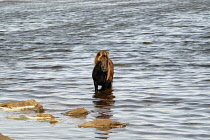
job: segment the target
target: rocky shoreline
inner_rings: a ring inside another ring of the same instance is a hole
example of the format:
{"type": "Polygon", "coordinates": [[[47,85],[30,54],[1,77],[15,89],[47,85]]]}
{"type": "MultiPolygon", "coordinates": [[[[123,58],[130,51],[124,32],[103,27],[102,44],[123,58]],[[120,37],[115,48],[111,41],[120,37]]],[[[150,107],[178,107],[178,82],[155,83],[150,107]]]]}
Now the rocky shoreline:
{"type": "MultiPolygon", "coordinates": [[[[18,101],[8,102],[0,104],[0,110],[7,112],[21,112],[21,114],[8,115],[4,115],[4,118],[10,119],[21,120],[35,119],[38,121],[47,121],[51,124],[55,124],[59,122],[59,121],[55,119],[58,118],[50,114],[44,114],[45,110],[43,106],[41,104],[34,100],[27,100],[23,101],[18,101]],[[31,117],[26,114],[29,112],[40,113],[36,115],[32,117],[31,117]]],[[[95,119],[97,120],[90,121],[83,124],[76,125],[80,128],[88,128],[90,127],[95,128],[102,131],[106,131],[111,129],[114,128],[121,128],[126,127],[126,124],[121,123],[116,121],[111,120],[95,119]]],[[[85,119],[86,117],[89,113],[85,108],[77,108],[61,114],[69,116],[73,118],[76,118],[85,119]]],[[[0,139],[4,140],[3,138],[1,138],[4,135],[1,136],[0,134],[0,139]]],[[[8,139],[9,137],[5,140],[10,140],[12,139],[8,139]]]]}

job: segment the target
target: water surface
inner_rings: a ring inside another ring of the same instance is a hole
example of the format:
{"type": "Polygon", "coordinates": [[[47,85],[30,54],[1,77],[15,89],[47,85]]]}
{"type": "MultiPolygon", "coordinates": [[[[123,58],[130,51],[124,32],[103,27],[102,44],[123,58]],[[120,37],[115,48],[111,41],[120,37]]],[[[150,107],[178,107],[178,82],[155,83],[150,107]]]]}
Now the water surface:
{"type": "MultiPolygon", "coordinates": [[[[209,139],[210,121],[209,117],[210,65],[210,34],[209,30],[210,24],[210,2],[205,0],[186,1],[182,0],[173,1],[163,0],[125,0],[121,1],[115,0],[64,0],[60,1],[52,0],[39,1],[35,0],[0,0],[0,9],[0,103],[10,101],[34,99],[42,104],[48,113],[58,117],[59,123],[52,125],[47,122],[42,122],[6,119],[0,116],[0,132],[16,140],[38,140],[47,138],[51,140],[64,139],[142,139],[146,140],[157,139],[180,139],[184,140],[193,139],[209,139]],[[115,72],[113,86],[113,94],[115,98],[108,99],[94,98],[94,88],[91,76],[95,53],[100,50],[108,50],[115,65],[115,72]],[[112,119],[127,124],[127,127],[101,131],[94,128],[78,128],[77,125],[95,119],[112,119]],[[90,113],[86,119],[76,119],[60,114],[79,107],[85,107],[90,113]]],[[[0,115],[11,114],[0,111],[0,115]]]]}

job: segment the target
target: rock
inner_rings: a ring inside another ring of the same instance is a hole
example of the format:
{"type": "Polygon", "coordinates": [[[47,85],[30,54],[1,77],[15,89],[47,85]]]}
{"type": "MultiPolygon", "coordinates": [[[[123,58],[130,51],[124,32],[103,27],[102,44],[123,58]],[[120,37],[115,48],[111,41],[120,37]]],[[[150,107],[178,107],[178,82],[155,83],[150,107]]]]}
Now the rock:
{"type": "Polygon", "coordinates": [[[38,103],[33,109],[36,113],[43,113],[44,111],[44,110],[43,106],[38,103]]]}
{"type": "Polygon", "coordinates": [[[54,115],[48,114],[39,114],[34,117],[36,117],[49,118],[57,118],[53,116],[54,115]]]}
{"type": "Polygon", "coordinates": [[[44,110],[43,106],[39,104],[39,103],[34,100],[27,100],[23,101],[16,101],[4,103],[0,104],[0,108],[4,110],[5,111],[12,112],[19,111],[30,110],[34,110],[36,112],[40,112],[38,113],[44,112],[44,110]]]}
{"type": "Polygon", "coordinates": [[[24,101],[16,101],[4,103],[0,104],[0,107],[5,107],[9,108],[16,107],[31,106],[36,106],[38,103],[34,100],[28,100],[24,101]]]}
{"type": "Polygon", "coordinates": [[[65,113],[62,113],[65,115],[77,118],[81,118],[86,117],[86,116],[88,113],[88,111],[84,108],[77,108],[73,110],[65,113]]]}
{"type": "Polygon", "coordinates": [[[52,118],[51,117],[50,124],[54,124],[58,122],[56,119],[52,118]]]}
{"type": "Polygon", "coordinates": [[[16,120],[28,120],[29,118],[27,115],[23,114],[17,114],[15,115],[4,115],[3,114],[4,118],[16,120]]]}
{"type": "Polygon", "coordinates": [[[103,130],[103,131],[112,129],[113,128],[122,128],[126,126],[127,125],[111,120],[105,120],[100,119],[96,120],[84,123],[85,124],[78,125],[78,127],[82,128],[80,127],[88,128],[90,127],[100,129],[98,130],[103,130]]]}
{"type": "Polygon", "coordinates": [[[0,140],[15,140],[13,139],[12,139],[7,136],[5,136],[0,133],[0,140]]]}
{"type": "Polygon", "coordinates": [[[50,124],[54,124],[58,122],[55,118],[59,118],[57,117],[56,117],[50,114],[39,114],[34,117],[36,117],[41,118],[38,120],[44,121],[48,120],[49,121],[50,119],[50,124]]]}

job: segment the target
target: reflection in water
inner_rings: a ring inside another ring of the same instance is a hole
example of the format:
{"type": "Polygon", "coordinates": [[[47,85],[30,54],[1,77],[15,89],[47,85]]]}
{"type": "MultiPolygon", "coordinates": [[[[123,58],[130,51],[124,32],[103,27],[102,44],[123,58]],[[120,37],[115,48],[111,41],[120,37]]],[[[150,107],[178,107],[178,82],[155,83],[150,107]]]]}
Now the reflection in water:
{"type": "MultiPolygon", "coordinates": [[[[114,90],[109,89],[104,91],[103,91],[100,93],[96,93],[92,96],[94,97],[92,98],[99,99],[94,101],[93,102],[95,106],[95,111],[98,115],[97,114],[96,119],[110,119],[113,115],[113,111],[112,113],[111,109],[115,102],[115,100],[113,100],[115,97],[112,92],[114,90]]],[[[95,137],[95,138],[102,139],[107,139],[109,138],[108,135],[110,132],[109,130],[101,130],[97,129],[101,132],[97,132],[95,133],[101,136],[99,137],[95,137]],[[102,135],[105,137],[101,137],[102,135]]]]}
{"type": "Polygon", "coordinates": [[[109,119],[113,116],[112,114],[111,107],[114,105],[115,101],[113,100],[115,97],[112,92],[112,90],[107,90],[105,91],[101,92],[103,93],[95,93],[93,97],[93,98],[97,98],[99,100],[93,101],[93,102],[95,106],[97,114],[99,115],[95,117],[97,118],[95,119],[109,119]]]}

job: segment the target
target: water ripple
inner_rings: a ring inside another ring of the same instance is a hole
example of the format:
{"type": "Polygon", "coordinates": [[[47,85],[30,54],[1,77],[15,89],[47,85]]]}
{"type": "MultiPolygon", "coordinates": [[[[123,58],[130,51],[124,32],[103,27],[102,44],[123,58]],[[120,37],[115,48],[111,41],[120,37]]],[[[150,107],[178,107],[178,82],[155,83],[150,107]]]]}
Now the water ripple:
{"type": "MultiPolygon", "coordinates": [[[[101,1],[91,0],[64,0],[60,1],[52,0],[42,1],[38,0],[32,1],[0,1],[0,15],[1,19],[0,34],[0,82],[1,102],[34,99],[42,104],[48,113],[59,117],[60,123],[53,125],[43,122],[10,120],[0,117],[1,133],[5,134],[14,139],[44,139],[48,138],[52,140],[63,139],[110,139],[149,139],[209,139],[209,133],[209,85],[210,50],[209,46],[210,36],[208,31],[209,27],[209,10],[210,2],[205,0],[184,1],[148,0],[132,0],[128,1],[106,0],[101,1]],[[115,67],[112,98],[95,96],[93,82],[91,75],[94,64],[94,56],[98,50],[108,50],[115,67]],[[107,119],[116,120],[127,124],[126,128],[119,128],[106,131],[102,131],[90,128],[86,129],[77,128],[76,125],[95,119],[107,119]],[[84,107],[90,112],[86,119],[76,119],[60,114],[79,107],[84,107]]],[[[5,114],[1,111],[0,116],[5,114]]]]}

